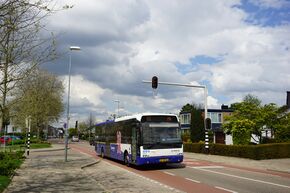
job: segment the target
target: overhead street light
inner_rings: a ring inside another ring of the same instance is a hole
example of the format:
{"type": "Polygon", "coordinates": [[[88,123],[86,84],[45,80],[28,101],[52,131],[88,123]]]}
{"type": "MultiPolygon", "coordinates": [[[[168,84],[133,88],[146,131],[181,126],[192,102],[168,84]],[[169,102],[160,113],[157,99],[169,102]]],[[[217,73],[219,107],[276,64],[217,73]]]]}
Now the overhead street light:
{"type": "Polygon", "coordinates": [[[120,105],[119,107],[120,101],[121,100],[114,100],[114,102],[118,103],[117,110],[117,117],[116,115],[117,119],[119,117],[119,113],[120,105]]]}
{"type": "Polygon", "coordinates": [[[70,112],[69,110],[70,106],[70,90],[71,74],[71,55],[72,55],[71,51],[77,51],[81,50],[80,47],[76,46],[72,46],[68,49],[70,49],[69,56],[69,74],[68,87],[68,91],[67,108],[67,119],[65,131],[65,160],[67,163],[67,157],[68,141],[68,130],[69,126],[70,112]]]}

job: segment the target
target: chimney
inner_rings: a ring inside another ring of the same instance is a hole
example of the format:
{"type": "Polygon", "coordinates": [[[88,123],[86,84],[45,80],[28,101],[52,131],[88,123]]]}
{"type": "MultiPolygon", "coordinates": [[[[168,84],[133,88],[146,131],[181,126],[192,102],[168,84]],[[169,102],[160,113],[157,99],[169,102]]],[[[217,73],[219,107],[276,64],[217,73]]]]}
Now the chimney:
{"type": "Polygon", "coordinates": [[[287,91],[287,94],[286,105],[289,109],[290,107],[290,91],[287,91]]]}

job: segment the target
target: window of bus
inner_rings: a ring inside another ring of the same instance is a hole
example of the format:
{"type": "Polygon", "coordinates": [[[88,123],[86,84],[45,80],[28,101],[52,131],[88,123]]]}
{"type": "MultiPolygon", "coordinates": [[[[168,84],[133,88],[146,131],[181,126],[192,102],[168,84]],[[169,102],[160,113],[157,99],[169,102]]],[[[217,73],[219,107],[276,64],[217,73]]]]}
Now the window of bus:
{"type": "Polygon", "coordinates": [[[147,123],[143,124],[143,144],[160,144],[177,143],[181,143],[181,131],[178,123],[164,123],[160,122],[162,123],[147,123]]]}

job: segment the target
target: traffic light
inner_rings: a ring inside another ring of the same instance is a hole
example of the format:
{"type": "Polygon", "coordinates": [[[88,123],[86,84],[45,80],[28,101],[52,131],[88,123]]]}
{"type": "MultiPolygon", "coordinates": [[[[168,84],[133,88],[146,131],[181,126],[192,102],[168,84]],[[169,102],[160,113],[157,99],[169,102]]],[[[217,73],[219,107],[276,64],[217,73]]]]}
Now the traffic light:
{"type": "Polygon", "coordinates": [[[210,118],[206,118],[205,120],[205,124],[206,128],[205,126],[206,130],[211,130],[211,119],[210,118]]]}
{"type": "Polygon", "coordinates": [[[157,76],[153,76],[152,79],[152,87],[153,89],[157,89],[158,85],[158,77],[157,76]]]}
{"type": "Polygon", "coordinates": [[[78,127],[78,121],[76,121],[75,126],[76,130],[78,127]]]}

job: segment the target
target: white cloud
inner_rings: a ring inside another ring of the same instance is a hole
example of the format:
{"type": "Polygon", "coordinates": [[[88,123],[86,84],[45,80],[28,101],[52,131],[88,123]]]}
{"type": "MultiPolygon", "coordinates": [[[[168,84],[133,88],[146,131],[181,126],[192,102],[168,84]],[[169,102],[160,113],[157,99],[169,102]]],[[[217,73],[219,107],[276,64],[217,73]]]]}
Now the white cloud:
{"type": "MultiPolygon", "coordinates": [[[[64,33],[61,40],[64,45],[76,44],[82,46],[82,52],[74,55],[76,63],[83,61],[84,65],[74,66],[76,76],[73,81],[76,87],[72,91],[72,105],[83,105],[83,109],[94,109],[104,117],[116,112],[116,105],[112,101],[118,97],[124,107],[120,111],[124,114],[135,112],[153,111],[176,112],[185,104],[194,102],[199,104],[203,102],[203,91],[194,89],[159,86],[157,98],[152,99],[151,86],[141,83],[142,80],[150,80],[153,75],[158,75],[159,81],[183,83],[206,84],[210,87],[208,101],[209,107],[219,107],[221,103],[228,103],[235,102],[248,93],[253,93],[266,102],[284,103],[283,98],[286,90],[290,90],[289,66],[290,56],[289,52],[290,46],[289,25],[270,27],[254,26],[243,21],[248,17],[247,13],[233,6],[241,2],[224,0],[216,1],[178,1],[134,1],[130,0],[122,1],[106,1],[76,0],[71,3],[76,5],[73,9],[59,13],[51,18],[50,26],[54,29],[64,33]],[[192,65],[189,59],[199,55],[223,58],[223,60],[215,64],[192,65]],[[186,74],[181,74],[175,63],[183,64],[193,68],[186,74]]],[[[276,1],[271,6],[278,6],[283,1],[276,1]]]]}

